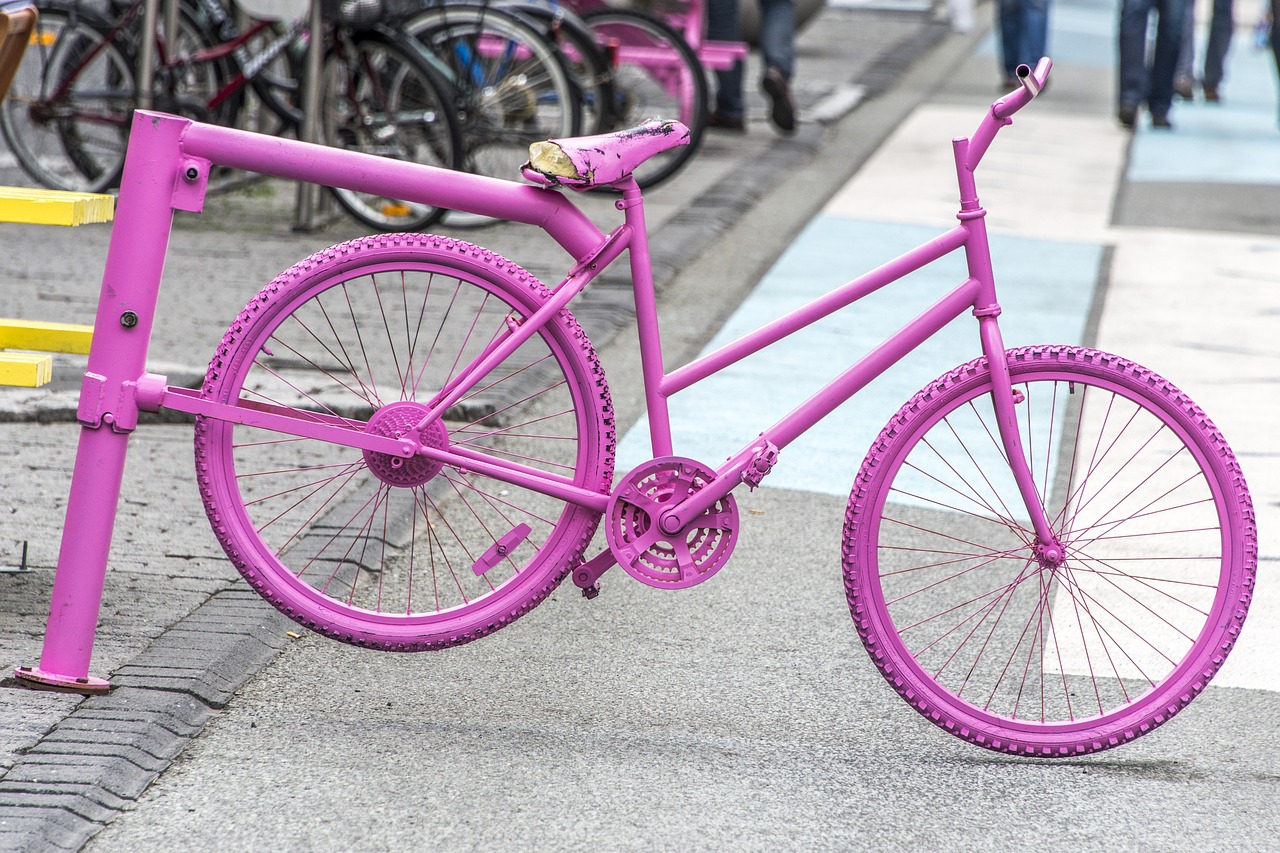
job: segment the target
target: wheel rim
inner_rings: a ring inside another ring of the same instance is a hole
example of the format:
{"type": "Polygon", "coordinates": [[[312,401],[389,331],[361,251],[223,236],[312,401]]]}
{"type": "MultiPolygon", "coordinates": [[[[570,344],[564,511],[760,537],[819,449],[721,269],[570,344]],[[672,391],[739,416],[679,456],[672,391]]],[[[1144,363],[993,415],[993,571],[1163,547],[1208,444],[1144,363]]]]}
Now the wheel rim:
{"type": "MultiPolygon", "coordinates": [[[[554,584],[565,548],[582,546],[581,510],[557,500],[445,466],[420,464],[405,481],[391,481],[385,456],[211,421],[206,426],[232,522],[241,532],[233,539],[250,550],[232,557],[290,590],[293,600],[305,602],[319,628],[404,638],[419,638],[424,627],[447,633],[457,624],[512,618],[511,608],[528,597],[530,583],[554,584]]],[[[488,282],[427,264],[390,263],[363,267],[360,277],[327,276],[287,301],[238,350],[242,355],[219,385],[219,397],[234,393],[247,402],[311,409],[324,417],[369,421],[371,431],[390,434],[406,428],[404,410],[424,411],[424,402],[494,337],[524,316],[530,306],[507,306],[488,282]]],[[[427,427],[426,444],[460,446],[582,482],[592,477],[594,452],[585,445],[577,376],[566,377],[560,341],[537,335],[446,414],[446,424],[427,427]]]]}
{"type": "MultiPolygon", "coordinates": [[[[1048,495],[1052,527],[1065,547],[1066,563],[1035,558],[1034,539],[1011,483],[996,483],[977,472],[996,470],[995,425],[989,410],[960,407],[911,427],[920,440],[906,457],[891,460],[892,495],[872,508],[869,537],[876,540],[877,578],[861,587],[859,599],[874,611],[898,665],[949,706],[960,700],[973,721],[1026,734],[1088,732],[1104,724],[1159,713],[1158,706],[1196,677],[1221,635],[1221,613],[1230,604],[1232,566],[1238,550],[1238,525],[1228,514],[1217,467],[1192,436],[1196,426],[1174,408],[1153,413],[1136,405],[1133,390],[1108,380],[1045,368],[1015,377],[1020,420],[1040,495],[1048,495]]],[[[984,383],[975,382],[964,398],[981,407],[984,383]]]]}

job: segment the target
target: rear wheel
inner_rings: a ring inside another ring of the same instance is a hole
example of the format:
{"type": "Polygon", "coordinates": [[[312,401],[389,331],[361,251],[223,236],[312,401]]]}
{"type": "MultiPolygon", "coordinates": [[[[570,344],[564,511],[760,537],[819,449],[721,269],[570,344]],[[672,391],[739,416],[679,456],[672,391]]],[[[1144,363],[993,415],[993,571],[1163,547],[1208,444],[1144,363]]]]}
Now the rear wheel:
{"type": "MultiPolygon", "coordinates": [[[[446,647],[484,636],[516,619],[546,597],[580,560],[600,514],[533,490],[419,456],[408,459],[201,417],[196,428],[197,477],[212,525],[229,556],[249,582],[281,611],[311,629],[352,644],[407,651],[446,647]]],[[[547,289],[512,263],[465,242],[402,233],[365,238],[320,252],[279,276],[248,306],[227,334],[205,380],[205,396],[397,438],[417,425],[434,396],[495,341],[506,336],[547,300],[547,289]]],[[[421,434],[426,445],[528,471],[604,495],[611,485],[613,426],[607,386],[597,358],[573,317],[562,311],[421,434]]]]}
{"type": "Polygon", "coordinates": [[[866,458],[851,495],[844,536],[844,574],[852,615],[864,643],[888,682],[924,717],[959,737],[996,751],[1051,757],[1080,755],[1124,743],[1165,722],[1198,695],[1221,665],[1239,633],[1251,596],[1258,556],[1253,508],[1238,464],[1221,434],[1187,396],[1143,367],[1096,351],[1067,347],[1012,350],[1008,356],[1024,450],[1057,542],[1046,548],[1037,543],[997,434],[985,359],[958,368],[916,395],[884,429],[866,458]]]}

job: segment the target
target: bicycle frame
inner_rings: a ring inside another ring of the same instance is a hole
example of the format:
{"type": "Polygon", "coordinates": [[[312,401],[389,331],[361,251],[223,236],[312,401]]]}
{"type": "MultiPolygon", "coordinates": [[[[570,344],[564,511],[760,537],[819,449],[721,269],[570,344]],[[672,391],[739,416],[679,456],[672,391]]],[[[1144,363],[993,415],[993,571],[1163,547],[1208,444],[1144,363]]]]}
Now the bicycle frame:
{"type": "MultiPolygon", "coordinates": [[[[972,174],[1000,126],[1033,97],[1049,71],[1046,59],[1033,75],[1023,67],[1024,88],[994,104],[973,137],[953,141],[961,203],[958,226],[728,346],[668,373],[664,369],[641,191],[631,177],[620,183],[623,224],[606,235],[560,191],[203,124],[161,113],[136,112],[77,415],[81,429],[41,663],[14,673],[22,680],[87,692],[105,691],[107,682],[88,673],[129,436],[143,413],[169,409],[408,458],[417,454],[493,476],[604,512],[610,496],[584,490],[573,483],[469,450],[429,448],[410,436],[391,438],[365,433],[360,423],[259,404],[214,402],[144,370],[174,210],[201,211],[211,167],[217,165],[414,201],[539,226],[577,261],[544,304],[489,347],[431,401],[423,426],[440,415],[492,366],[501,362],[627,249],[633,278],[642,369],[655,457],[673,452],[666,398],[961,247],[966,253],[970,275],[946,296],[725,462],[709,485],[666,511],[658,523],[672,533],[741,483],[757,485],[781,449],[966,309],[978,318],[982,349],[989,361],[1001,437],[1042,548],[1056,547],[1024,458],[997,318],[999,313],[984,220],[972,174]]],[[[587,574],[597,576],[612,564],[608,551],[590,562],[587,574]]],[[[575,570],[575,582],[586,587],[592,580],[575,570]]]]}

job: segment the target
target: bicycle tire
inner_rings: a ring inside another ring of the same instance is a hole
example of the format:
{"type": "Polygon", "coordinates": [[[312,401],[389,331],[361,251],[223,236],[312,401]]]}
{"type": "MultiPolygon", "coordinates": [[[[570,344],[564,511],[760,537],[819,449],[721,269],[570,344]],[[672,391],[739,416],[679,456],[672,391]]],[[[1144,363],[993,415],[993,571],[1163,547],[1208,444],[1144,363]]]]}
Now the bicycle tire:
{"type": "MultiPolygon", "coordinates": [[[[161,33],[153,37],[164,41],[165,53],[163,57],[157,52],[157,65],[153,82],[151,109],[184,116],[198,121],[229,126],[235,125],[244,100],[244,89],[239,89],[211,109],[210,103],[236,73],[233,63],[228,57],[190,61],[200,50],[219,46],[222,40],[214,33],[202,7],[184,0],[178,4],[178,31],[176,39],[169,39],[161,33]]],[[[127,51],[132,57],[139,57],[142,16],[137,16],[129,30],[120,34],[129,40],[127,51]]],[[[158,27],[164,24],[162,15],[158,27]]]]}
{"type": "Polygon", "coordinates": [[[556,48],[563,63],[570,73],[570,78],[575,87],[581,114],[580,135],[595,135],[614,129],[615,121],[613,113],[614,93],[612,79],[613,71],[586,23],[577,15],[563,6],[554,8],[534,4],[520,3],[511,7],[537,24],[544,38],[556,48]]]}
{"type": "MultiPolygon", "coordinates": [[[[329,146],[449,169],[461,166],[461,142],[443,83],[417,53],[402,48],[392,36],[373,31],[358,34],[349,41],[339,40],[326,58],[322,77],[321,136],[329,146]]],[[[437,207],[338,188],[330,188],[337,201],[350,215],[369,227],[385,231],[418,231],[439,220],[445,211],[437,207]]]]}
{"type": "Polygon", "coordinates": [[[555,47],[546,41],[536,26],[507,9],[483,5],[449,3],[432,8],[410,18],[402,30],[424,46],[424,56],[451,86],[464,149],[464,168],[471,173],[513,180],[528,157],[528,147],[532,142],[577,135],[581,126],[581,113],[574,87],[555,47]]]}
{"type": "Polygon", "coordinates": [[[960,738],[994,751],[1046,757],[1074,757],[1126,743],[1166,722],[1205,688],[1239,635],[1250,600],[1258,559],[1253,508],[1238,463],[1221,434],[1186,395],[1144,367],[1111,355],[1080,347],[1030,347],[1007,352],[1024,451],[1067,559],[1060,566],[1040,555],[996,433],[988,368],[983,358],[957,368],[915,395],[884,428],[862,465],[849,501],[843,543],[844,578],[853,621],[872,659],[893,688],[926,719],[960,738]]]}
{"type": "Polygon", "coordinates": [[[690,129],[688,145],[677,146],[646,161],[634,173],[640,187],[646,189],[660,184],[675,175],[699,150],[709,118],[709,95],[705,72],[695,52],[675,29],[654,17],[634,11],[608,9],[591,11],[583,15],[583,20],[592,31],[605,54],[617,58],[613,76],[614,102],[614,123],[618,130],[636,125],[649,118],[677,118],[690,129]],[[627,60],[630,50],[669,57],[664,63],[643,65],[627,60]]]}
{"type": "MultiPolygon", "coordinates": [[[[248,85],[257,98],[250,100],[240,124],[256,131],[273,135],[296,134],[304,123],[303,98],[303,83],[310,32],[305,29],[265,67],[258,68],[249,75],[248,85]]],[[[234,54],[235,61],[241,70],[254,65],[254,58],[264,55],[275,40],[288,34],[291,28],[283,22],[276,22],[252,38],[244,47],[244,55],[234,54]]]]}
{"type": "Polygon", "coordinates": [[[137,87],[133,59],[118,43],[106,40],[111,24],[90,10],[55,1],[41,4],[40,17],[0,111],[0,130],[22,169],[35,181],[50,189],[101,192],[117,186],[122,172],[130,117],[136,101],[137,87]],[[60,85],[70,77],[72,81],[60,92],[60,85]]]}
{"type": "MultiPolygon", "coordinates": [[[[214,531],[237,568],[260,594],[288,616],[312,630],[351,644],[395,651],[438,649],[474,640],[507,625],[534,607],[576,566],[598,523],[599,513],[418,457],[397,466],[389,456],[206,418],[196,419],[195,455],[199,486],[214,531]]],[[[366,237],[321,251],[276,277],[245,309],[227,333],[210,365],[202,393],[212,400],[307,410],[383,435],[404,434],[432,395],[493,340],[547,301],[548,289],[519,267],[484,249],[448,238],[405,233],[366,237]]],[[[482,448],[490,458],[557,473],[586,489],[606,495],[611,485],[614,441],[611,403],[600,362],[571,313],[561,311],[488,376],[424,433],[435,446],[482,448]]]]}

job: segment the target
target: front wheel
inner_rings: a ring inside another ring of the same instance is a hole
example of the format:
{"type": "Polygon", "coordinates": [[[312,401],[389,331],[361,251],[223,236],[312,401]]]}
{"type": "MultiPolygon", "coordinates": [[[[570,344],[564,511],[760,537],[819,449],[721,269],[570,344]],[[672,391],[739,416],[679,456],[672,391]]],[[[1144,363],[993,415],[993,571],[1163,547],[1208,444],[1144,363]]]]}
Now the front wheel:
{"type": "MultiPolygon", "coordinates": [[[[417,455],[408,459],[205,417],[197,420],[195,445],[198,481],[211,523],[227,554],[253,587],[277,608],[308,628],[352,644],[402,652],[440,648],[479,638],[513,621],[544,599],[578,562],[597,525],[600,514],[546,494],[417,455]]],[[[463,242],[423,235],[396,234],[364,238],[319,252],[277,277],[242,312],[211,363],[202,393],[212,400],[395,438],[418,427],[434,397],[498,340],[508,336],[547,300],[547,289],[510,261],[463,242]]],[[[612,476],[612,413],[602,368],[576,321],[562,310],[488,375],[476,376],[462,400],[419,432],[424,444],[607,495],[612,476]]]]}
{"type": "Polygon", "coordinates": [[[984,358],[956,369],[917,394],[885,427],[863,463],[849,502],[843,544],[845,584],[854,622],[874,661],[894,689],[931,722],[971,742],[996,751],[1050,757],[1081,755],[1127,742],[1164,723],[1197,695],[1221,666],[1238,635],[1251,597],[1257,559],[1255,516],[1239,466],[1224,438],[1191,400],[1152,372],[1115,356],[1076,347],[1038,347],[1007,352],[1023,449],[1063,557],[1037,543],[997,433],[989,371],[984,358]]]}

